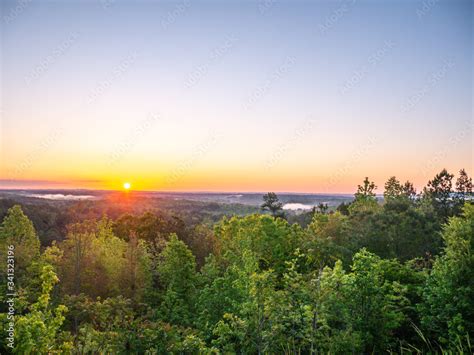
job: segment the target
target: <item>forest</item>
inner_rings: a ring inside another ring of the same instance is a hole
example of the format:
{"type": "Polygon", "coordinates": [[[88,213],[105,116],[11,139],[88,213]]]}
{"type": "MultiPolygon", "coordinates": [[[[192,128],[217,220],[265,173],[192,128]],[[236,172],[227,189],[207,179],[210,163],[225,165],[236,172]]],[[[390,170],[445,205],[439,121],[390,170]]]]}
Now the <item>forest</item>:
{"type": "Polygon", "coordinates": [[[390,176],[383,188],[383,199],[377,199],[375,185],[368,177],[359,185],[352,201],[333,209],[322,204],[297,219],[286,216],[275,193],[265,194],[260,211],[242,211],[238,214],[225,213],[217,220],[184,218],[174,211],[168,213],[144,209],[112,214],[84,209],[85,204],[55,212],[66,215],[62,220],[50,215],[57,227],[54,233],[40,233],[42,211],[18,203],[7,208],[0,228],[1,280],[1,321],[4,333],[0,340],[1,353],[34,354],[366,354],[392,353],[402,354],[473,353],[474,336],[474,209],[471,177],[462,169],[457,176],[444,170],[434,176],[418,194],[412,184],[390,176]]]}

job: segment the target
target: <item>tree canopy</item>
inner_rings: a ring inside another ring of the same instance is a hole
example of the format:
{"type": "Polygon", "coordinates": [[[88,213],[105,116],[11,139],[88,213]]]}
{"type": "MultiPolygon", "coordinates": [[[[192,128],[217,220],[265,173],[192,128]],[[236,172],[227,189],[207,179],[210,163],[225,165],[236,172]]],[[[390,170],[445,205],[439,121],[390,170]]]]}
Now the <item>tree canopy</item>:
{"type": "MultiPolygon", "coordinates": [[[[176,354],[248,354],[447,353],[471,353],[474,330],[474,208],[472,201],[472,181],[462,169],[454,189],[451,174],[443,170],[417,195],[410,181],[402,183],[394,176],[386,181],[383,201],[375,195],[376,185],[367,177],[359,186],[352,202],[339,208],[322,203],[306,214],[310,221],[305,224],[291,223],[280,215],[282,204],[274,193],[264,196],[265,213],[225,216],[216,223],[207,220],[196,226],[154,210],[112,217],[86,218],[70,223],[62,239],[41,248],[34,224],[17,204],[8,210],[0,228],[1,255],[6,259],[10,244],[15,247],[15,318],[10,317],[5,281],[3,285],[0,321],[6,330],[12,320],[15,328],[13,351],[6,337],[0,340],[1,353],[38,354],[134,353],[141,354],[171,353],[176,354]]],[[[2,279],[7,280],[6,270],[2,270],[2,279]]]]}

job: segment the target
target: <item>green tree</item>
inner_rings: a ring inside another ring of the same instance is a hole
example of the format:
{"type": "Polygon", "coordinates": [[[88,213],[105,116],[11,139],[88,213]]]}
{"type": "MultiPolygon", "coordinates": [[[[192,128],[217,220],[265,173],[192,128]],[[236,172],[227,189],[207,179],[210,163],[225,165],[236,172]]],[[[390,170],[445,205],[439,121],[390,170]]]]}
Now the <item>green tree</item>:
{"type": "MultiPolygon", "coordinates": [[[[24,286],[22,280],[26,275],[27,269],[34,260],[38,259],[40,252],[40,242],[36,234],[33,224],[23,212],[18,204],[9,209],[0,228],[0,256],[1,260],[6,260],[8,247],[12,245],[14,249],[15,275],[17,287],[24,286]]],[[[5,268],[1,268],[0,274],[4,276],[5,268]]]]}
{"type": "Polygon", "coordinates": [[[465,202],[472,197],[472,178],[469,177],[466,172],[465,169],[461,169],[459,173],[459,177],[456,181],[456,210],[456,214],[458,214],[462,208],[465,202]]]}
{"type": "Polygon", "coordinates": [[[43,267],[43,271],[41,275],[42,285],[42,293],[36,302],[29,307],[30,312],[17,318],[15,324],[15,335],[16,343],[15,352],[23,354],[45,354],[60,353],[72,351],[72,343],[67,341],[62,341],[60,335],[60,328],[65,318],[63,314],[67,312],[67,309],[63,304],[53,308],[50,303],[50,295],[54,286],[59,280],[53,270],[52,266],[48,265],[43,267]]]}
{"type": "Polygon", "coordinates": [[[275,285],[275,276],[272,270],[260,271],[258,265],[258,259],[254,253],[248,250],[244,250],[242,257],[242,263],[240,268],[237,268],[238,275],[234,283],[235,287],[243,296],[242,300],[235,313],[225,313],[223,317],[216,325],[213,332],[216,339],[211,343],[225,353],[255,353],[262,354],[271,351],[272,336],[270,329],[270,323],[268,319],[268,301],[271,293],[273,293],[275,285]]]}
{"type": "Polygon", "coordinates": [[[269,192],[263,196],[263,201],[264,201],[261,206],[261,209],[265,211],[265,210],[269,210],[274,217],[279,217],[283,216],[283,209],[282,211],[283,204],[275,193],[271,192],[269,192]]]}
{"type": "Polygon", "coordinates": [[[375,192],[374,192],[377,188],[374,182],[369,181],[368,177],[366,177],[363,182],[363,185],[358,185],[358,189],[354,196],[354,200],[349,207],[350,213],[371,212],[377,209],[378,205],[375,192]]]}
{"type": "Polygon", "coordinates": [[[319,203],[317,207],[317,211],[322,214],[326,214],[329,208],[327,204],[325,203],[319,203]]]}
{"type": "Polygon", "coordinates": [[[88,322],[82,324],[78,332],[76,348],[81,353],[126,353],[130,350],[132,341],[136,336],[136,330],[135,313],[132,305],[132,301],[121,296],[116,297],[110,297],[104,300],[98,298],[96,302],[83,302],[82,307],[87,306],[88,322]]]}
{"type": "Polygon", "coordinates": [[[351,316],[350,321],[354,330],[360,333],[363,346],[364,352],[380,352],[396,344],[392,336],[394,330],[398,328],[405,318],[402,308],[406,302],[405,294],[407,289],[397,282],[391,282],[385,279],[382,260],[375,255],[370,253],[365,250],[362,250],[354,256],[352,268],[352,273],[348,274],[346,298],[347,296],[350,314],[351,316]]]}
{"type": "Polygon", "coordinates": [[[149,278],[150,270],[148,255],[143,245],[133,238],[126,241],[114,235],[112,221],[104,216],[99,222],[91,221],[86,221],[68,226],[69,230],[65,240],[59,246],[63,254],[59,267],[61,277],[64,281],[62,287],[64,292],[77,295],[84,293],[94,298],[99,297],[117,296],[121,294],[134,298],[140,299],[149,278]]]}
{"type": "Polygon", "coordinates": [[[444,227],[442,235],[445,243],[444,254],[435,260],[432,271],[427,281],[423,294],[423,302],[420,306],[420,313],[424,329],[444,347],[448,346],[451,351],[455,351],[459,343],[467,342],[466,336],[469,335],[471,340],[474,333],[474,280],[472,276],[474,272],[474,205],[466,204],[460,217],[451,217],[448,224],[444,227]]]}
{"type": "Polygon", "coordinates": [[[225,267],[219,264],[214,254],[208,258],[199,275],[199,281],[200,287],[196,305],[197,307],[197,317],[195,323],[197,327],[204,335],[206,340],[212,339],[215,325],[222,319],[225,314],[236,314],[240,306],[246,297],[244,292],[238,285],[237,281],[240,276],[240,266],[236,265],[229,265],[225,267]]]}
{"type": "Polygon", "coordinates": [[[445,168],[441,172],[436,175],[433,179],[429,181],[427,185],[423,191],[423,198],[428,200],[432,205],[436,212],[443,221],[446,221],[448,217],[453,214],[454,201],[452,197],[453,190],[452,187],[452,180],[454,176],[453,174],[449,174],[445,168]]]}
{"type": "Polygon", "coordinates": [[[304,264],[306,256],[297,250],[292,261],[287,262],[287,267],[281,281],[281,286],[276,287],[274,291],[269,294],[265,307],[268,320],[269,328],[267,332],[271,334],[269,347],[272,353],[286,352],[291,353],[305,352],[310,350],[314,334],[313,322],[314,318],[314,304],[312,301],[312,291],[308,283],[309,276],[300,272],[301,266],[298,264],[304,264]]]}
{"type": "Polygon", "coordinates": [[[306,238],[304,238],[303,249],[307,254],[309,263],[319,270],[327,266],[332,266],[336,260],[343,260],[347,266],[351,262],[352,252],[355,247],[350,237],[349,228],[350,221],[348,217],[338,212],[324,215],[320,214],[315,214],[311,223],[306,230],[306,238]]]}
{"type": "Polygon", "coordinates": [[[341,202],[336,209],[336,211],[337,211],[344,215],[348,216],[350,214],[349,209],[350,203],[349,203],[341,202]]]}
{"type": "MultiPolygon", "coordinates": [[[[95,238],[95,222],[91,221],[85,221],[81,223],[76,223],[68,226],[68,232],[64,241],[60,243],[59,247],[63,252],[63,256],[60,268],[60,275],[63,282],[62,287],[64,292],[77,295],[83,292],[88,292],[88,283],[91,278],[88,276],[95,271],[89,266],[93,264],[94,258],[94,253],[93,242],[95,238]]],[[[95,292],[93,285],[91,292],[95,292]]]]}
{"type": "Polygon", "coordinates": [[[363,182],[363,185],[358,185],[358,188],[356,193],[355,194],[355,200],[370,200],[374,198],[376,196],[374,191],[378,188],[377,187],[374,182],[369,181],[368,177],[366,177],[363,182]]]}
{"type": "Polygon", "coordinates": [[[456,189],[457,193],[461,195],[463,199],[464,201],[464,199],[472,194],[472,178],[469,177],[466,172],[465,169],[461,169],[459,173],[459,176],[456,182],[456,189]]]}
{"type": "Polygon", "coordinates": [[[311,353],[332,353],[336,354],[349,353],[358,353],[362,352],[362,334],[353,328],[353,325],[348,290],[348,283],[349,279],[342,266],[341,261],[337,261],[332,269],[330,267],[326,267],[315,275],[311,280],[314,307],[313,320],[312,326],[313,330],[313,338],[311,346],[311,353]]]}
{"type": "Polygon", "coordinates": [[[399,180],[397,180],[395,176],[393,176],[389,178],[385,184],[384,199],[386,201],[397,198],[398,197],[402,194],[402,186],[399,180]]]}
{"type": "Polygon", "coordinates": [[[195,257],[185,244],[178,239],[176,235],[172,234],[170,239],[160,256],[160,260],[157,270],[161,284],[164,289],[160,311],[163,319],[177,325],[189,325],[192,323],[196,291],[196,284],[197,278],[195,257]]]}
{"type": "Polygon", "coordinates": [[[403,185],[394,175],[387,180],[385,184],[384,199],[387,202],[391,202],[399,200],[407,200],[409,201],[413,199],[416,194],[413,184],[409,181],[406,181],[403,185]]]}
{"type": "Polygon", "coordinates": [[[413,183],[407,180],[403,185],[403,190],[402,188],[403,194],[403,195],[407,197],[412,200],[416,198],[416,190],[414,187],[413,183]]]}
{"type": "Polygon", "coordinates": [[[95,238],[92,239],[92,265],[87,265],[87,268],[93,270],[95,280],[91,282],[96,292],[91,295],[96,296],[100,296],[104,297],[111,296],[117,296],[123,291],[120,286],[120,282],[125,262],[124,256],[127,249],[127,243],[114,235],[112,227],[112,221],[104,217],[96,223],[95,238]]]}
{"type": "Polygon", "coordinates": [[[397,258],[402,261],[406,261],[413,258],[422,257],[426,255],[435,255],[440,251],[441,245],[441,239],[439,235],[439,222],[435,215],[415,206],[405,198],[390,200],[384,204],[383,208],[374,214],[366,216],[362,219],[353,218],[351,221],[351,237],[357,240],[357,248],[365,247],[370,251],[384,258],[397,258]]]}
{"type": "Polygon", "coordinates": [[[260,269],[273,269],[277,274],[281,275],[284,271],[286,267],[286,261],[290,261],[293,257],[293,253],[301,244],[304,237],[304,232],[300,226],[295,224],[291,225],[285,220],[279,218],[275,219],[267,215],[259,215],[258,214],[242,217],[234,217],[229,219],[225,218],[216,226],[215,231],[217,248],[220,252],[219,258],[225,262],[240,265],[243,252],[248,251],[254,252],[259,261],[260,269]]]}
{"type": "Polygon", "coordinates": [[[151,297],[153,283],[152,282],[152,261],[149,253],[143,240],[139,240],[136,234],[132,232],[128,240],[123,257],[123,262],[120,266],[120,282],[121,294],[136,301],[144,300],[147,297],[151,297]]]}

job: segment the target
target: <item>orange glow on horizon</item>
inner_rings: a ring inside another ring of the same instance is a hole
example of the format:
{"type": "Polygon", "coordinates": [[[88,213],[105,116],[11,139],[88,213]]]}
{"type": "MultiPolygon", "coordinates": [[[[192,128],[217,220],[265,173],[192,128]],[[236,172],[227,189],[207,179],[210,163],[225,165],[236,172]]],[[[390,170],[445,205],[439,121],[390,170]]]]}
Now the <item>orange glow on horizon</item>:
{"type": "MultiPolygon", "coordinates": [[[[180,169],[169,165],[161,164],[152,168],[137,159],[133,164],[118,167],[94,169],[96,164],[90,164],[88,170],[94,170],[93,174],[81,172],[75,164],[67,174],[59,172],[48,173],[46,164],[40,168],[35,166],[18,175],[8,174],[13,168],[1,170],[0,189],[83,189],[121,191],[126,192],[134,191],[191,192],[262,192],[273,191],[279,193],[287,192],[302,193],[354,193],[366,176],[378,186],[376,193],[383,193],[384,184],[391,175],[396,175],[400,181],[411,180],[419,192],[443,166],[433,166],[426,170],[410,166],[410,171],[397,165],[391,174],[376,167],[361,164],[350,169],[340,168],[335,164],[328,166],[316,165],[308,167],[304,173],[297,169],[289,169],[285,166],[279,166],[267,171],[254,166],[248,167],[219,167],[198,165],[180,169]],[[133,171],[134,181],[123,179],[133,171]]],[[[458,176],[458,161],[447,166],[448,171],[458,176]]]]}

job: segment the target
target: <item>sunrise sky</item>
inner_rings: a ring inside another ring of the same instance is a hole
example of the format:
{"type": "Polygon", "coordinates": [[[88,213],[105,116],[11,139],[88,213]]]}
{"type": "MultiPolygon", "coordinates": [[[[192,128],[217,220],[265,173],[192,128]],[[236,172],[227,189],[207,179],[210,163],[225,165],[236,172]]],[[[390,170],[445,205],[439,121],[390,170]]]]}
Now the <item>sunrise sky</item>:
{"type": "Polygon", "coordinates": [[[113,1],[3,1],[1,17],[2,93],[0,188],[74,188],[119,189],[128,181],[134,190],[203,191],[352,192],[367,175],[381,188],[388,177],[396,174],[401,180],[411,179],[419,189],[442,167],[453,173],[464,167],[471,176],[473,172],[472,70],[473,50],[473,10],[471,1],[290,1],[113,1]]]}

